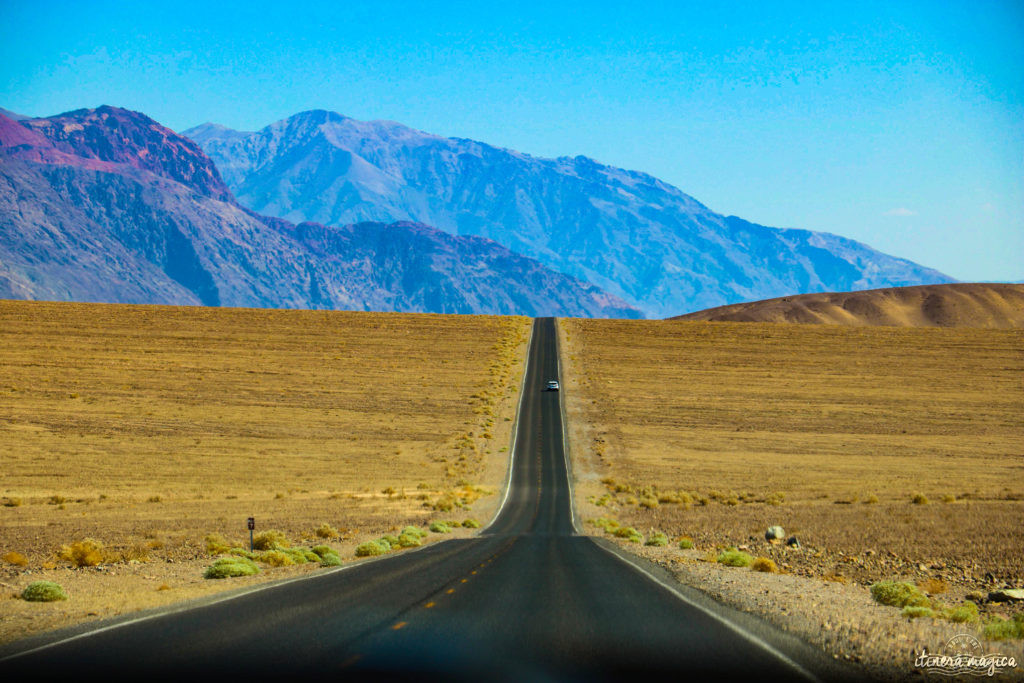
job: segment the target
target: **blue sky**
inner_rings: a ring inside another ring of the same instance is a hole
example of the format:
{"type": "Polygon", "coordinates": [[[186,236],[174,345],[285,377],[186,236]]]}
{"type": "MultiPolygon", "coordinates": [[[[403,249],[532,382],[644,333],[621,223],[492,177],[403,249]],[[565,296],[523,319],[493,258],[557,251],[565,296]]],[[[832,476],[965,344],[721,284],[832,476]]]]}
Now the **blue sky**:
{"type": "Polygon", "coordinates": [[[106,103],[141,111],[177,131],[208,120],[249,131],[308,108],[330,109],[360,119],[392,119],[432,133],[471,138],[541,156],[586,155],[608,164],[645,171],[670,182],[714,209],[763,224],[835,232],[968,280],[1021,280],[1024,276],[1024,1],[789,3],[632,2],[361,2],[287,3],[29,2],[0,0],[0,107],[31,115],[47,115],[106,103]]]}

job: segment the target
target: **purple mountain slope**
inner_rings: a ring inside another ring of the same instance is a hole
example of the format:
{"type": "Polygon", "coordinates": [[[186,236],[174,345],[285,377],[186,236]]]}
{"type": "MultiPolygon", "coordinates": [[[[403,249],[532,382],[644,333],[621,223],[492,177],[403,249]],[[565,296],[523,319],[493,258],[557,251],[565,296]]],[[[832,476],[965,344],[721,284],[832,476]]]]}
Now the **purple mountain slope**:
{"type": "Polygon", "coordinates": [[[360,221],[413,221],[429,224],[456,235],[482,235],[560,271],[591,282],[658,317],[725,304],[804,292],[837,291],[947,282],[952,278],[920,265],[875,251],[864,244],[826,233],[772,228],[717,214],[678,189],[644,173],[610,167],[584,157],[544,159],[466,139],[439,137],[387,121],[362,122],[328,111],[308,111],[247,134],[208,123],[186,131],[215,162],[241,204],[253,210],[295,221],[310,220],[332,224],[360,221]]]}
{"type": "Polygon", "coordinates": [[[109,106],[51,117],[16,121],[0,114],[0,298],[213,305],[547,315],[639,317],[639,312],[592,285],[561,274],[486,239],[454,236],[424,225],[369,223],[334,227],[262,217],[237,205],[215,166],[195,144],[142,115],[109,106]]]}

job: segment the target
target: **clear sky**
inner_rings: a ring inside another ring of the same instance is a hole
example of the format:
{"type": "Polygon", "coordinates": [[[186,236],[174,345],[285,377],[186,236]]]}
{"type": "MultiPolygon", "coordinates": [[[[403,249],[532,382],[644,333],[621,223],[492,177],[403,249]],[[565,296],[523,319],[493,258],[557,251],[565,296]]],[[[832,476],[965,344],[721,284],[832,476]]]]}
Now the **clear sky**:
{"type": "Polygon", "coordinates": [[[1024,280],[1024,0],[799,2],[513,2],[132,2],[0,0],[0,107],[37,117],[106,103],[141,111],[177,131],[208,120],[249,131],[308,108],[330,109],[358,119],[391,119],[432,133],[471,138],[541,156],[586,155],[605,163],[647,172],[675,185],[717,211],[774,226],[835,232],[968,280],[1024,280]]]}

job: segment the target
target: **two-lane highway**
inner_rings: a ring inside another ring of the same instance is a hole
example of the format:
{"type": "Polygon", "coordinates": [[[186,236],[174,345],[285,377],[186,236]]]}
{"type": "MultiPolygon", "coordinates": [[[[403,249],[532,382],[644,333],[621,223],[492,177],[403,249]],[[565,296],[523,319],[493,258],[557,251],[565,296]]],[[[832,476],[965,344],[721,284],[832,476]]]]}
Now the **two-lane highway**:
{"type": "Polygon", "coordinates": [[[307,676],[332,679],[579,680],[621,679],[652,673],[690,680],[748,678],[775,679],[833,678],[836,673],[808,648],[791,642],[768,627],[709,603],[702,604],[632,565],[593,539],[575,534],[558,392],[544,392],[544,385],[559,372],[554,319],[539,319],[535,322],[519,416],[508,495],[498,517],[478,538],[448,541],[242,595],[213,604],[86,632],[1,661],[0,670],[10,681],[86,674],[176,677],[229,673],[250,678],[289,680],[307,676]]]}

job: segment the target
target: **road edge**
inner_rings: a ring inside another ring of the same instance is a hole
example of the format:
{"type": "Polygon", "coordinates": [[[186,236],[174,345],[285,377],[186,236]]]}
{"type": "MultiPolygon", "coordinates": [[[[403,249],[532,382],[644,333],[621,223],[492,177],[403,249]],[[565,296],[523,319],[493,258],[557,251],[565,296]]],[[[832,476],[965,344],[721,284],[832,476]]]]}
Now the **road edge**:
{"type": "Polygon", "coordinates": [[[529,369],[534,332],[538,319],[533,318],[530,327],[530,331],[526,344],[526,356],[524,362],[519,392],[519,400],[517,404],[511,432],[512,436],[510,443],[507,473],[505,479],[504,492],[501,502],[487,525],[477,531],[473,536],[480,536],[490,528],[499,518],[507,502],[511,489],[514,470],[517,443],[523,402],[525,395],[525,387],[529,369]]]}

